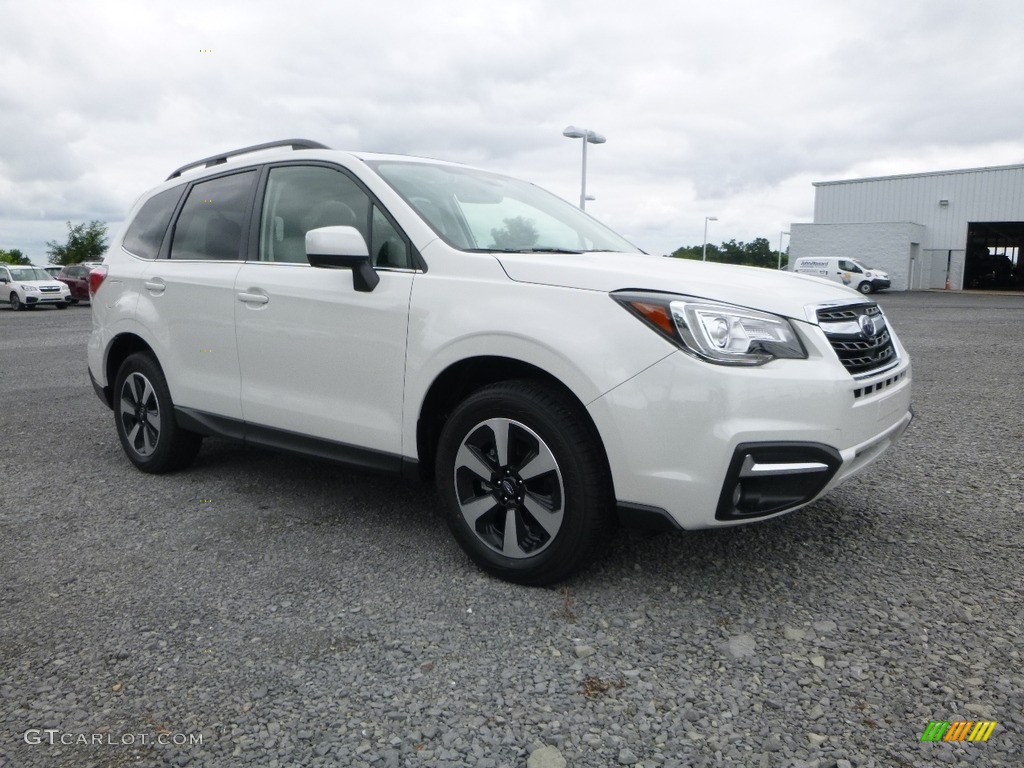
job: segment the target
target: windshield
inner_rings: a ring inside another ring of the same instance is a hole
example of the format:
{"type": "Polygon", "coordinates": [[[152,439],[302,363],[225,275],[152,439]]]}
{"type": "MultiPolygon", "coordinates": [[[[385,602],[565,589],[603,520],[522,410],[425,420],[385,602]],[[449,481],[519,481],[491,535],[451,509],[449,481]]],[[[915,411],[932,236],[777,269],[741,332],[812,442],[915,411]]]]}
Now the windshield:
{"type": "Polygon", "coordinates": [[[16,281],[26,281],[43,280],[48,281],[52,280],[52,276],[41,268],[29,266],[23,266],[19,267],[10,267],[12,279],[16,281]]]}
{"type": "Polygon", "coordinates": [[[640,252],[635,246],[564,200],[531,184],[513,178],[471,169],[426,163],[383,160],[369,163],[419,214],[439,236],[455,248],[470,251],[537,252],[569,252],[602,251],[640,252]]]}

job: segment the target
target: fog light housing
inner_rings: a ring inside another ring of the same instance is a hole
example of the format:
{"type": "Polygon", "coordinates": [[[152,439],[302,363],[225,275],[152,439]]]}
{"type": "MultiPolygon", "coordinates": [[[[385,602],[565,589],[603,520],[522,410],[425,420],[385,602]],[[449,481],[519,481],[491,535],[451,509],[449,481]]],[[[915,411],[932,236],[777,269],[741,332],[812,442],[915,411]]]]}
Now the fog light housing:
{"type": "Polygon", "coordinates": [[[813,443],[748,443],[737,446],[728,470],[716,512],[716,520],[748,519],[784,512],[807,503],[822,492],[842,464],[842,458],[836,450],[826,445],[813,443]]]}

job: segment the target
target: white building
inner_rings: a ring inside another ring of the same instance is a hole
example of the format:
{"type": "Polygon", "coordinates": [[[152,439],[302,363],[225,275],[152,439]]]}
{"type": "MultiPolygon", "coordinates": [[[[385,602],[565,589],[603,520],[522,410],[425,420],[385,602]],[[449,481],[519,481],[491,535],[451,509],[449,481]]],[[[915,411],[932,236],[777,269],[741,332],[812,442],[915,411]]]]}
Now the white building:
{"type": "Polygon", "coordinates": [[[790,265],[799,257],[830,256],[853,258],[889,273],[893,290],[944,288],[949,283],[950,288],[1024,288],[1024,164],[1016,165],[815,183],[814,224],[792,224],[789,252],[790,265]]]}

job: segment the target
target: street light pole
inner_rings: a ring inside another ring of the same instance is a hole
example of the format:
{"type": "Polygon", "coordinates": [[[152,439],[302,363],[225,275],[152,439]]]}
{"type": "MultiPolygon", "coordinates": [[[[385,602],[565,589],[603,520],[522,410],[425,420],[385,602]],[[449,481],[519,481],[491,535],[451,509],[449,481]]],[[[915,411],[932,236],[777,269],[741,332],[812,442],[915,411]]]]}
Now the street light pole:
{"type": "Polygon", "coordinates": [[[578,138],[583,139],[582,144],[582,165],[581,182],[580,209],[585,211],[585,204],[588,198],[586,192],[587,148],[588,143],[598,144],[605,143],[607,139],[603,135],[588,129],[582,129],[570,125],[563,132],[563,136],[570,138],[578,138]]]}
{"type": "Polygon", "coordinates": [[[707,234],[709,221],[718,221],[717,217],[705,216],[704,233],[704,241],[702,251],[702,261],[706,261],[707,234]]]}
{"type": "Polygon", "coordinates": [[[778,262],[777,269],[781,270],[782,249],[783,237],[788,235],[791,233],[787,231],[780,231],[780,242],[778,258],[778,262]]]}

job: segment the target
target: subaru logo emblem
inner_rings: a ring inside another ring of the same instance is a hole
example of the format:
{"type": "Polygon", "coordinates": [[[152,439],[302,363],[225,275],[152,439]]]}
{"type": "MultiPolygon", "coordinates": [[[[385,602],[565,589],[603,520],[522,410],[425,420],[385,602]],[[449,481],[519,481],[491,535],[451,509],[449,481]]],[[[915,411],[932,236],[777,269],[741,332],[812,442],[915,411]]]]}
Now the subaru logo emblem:
{"type": "Polygon", "coordinates": [[[858,319],[859,326],[863,335],[868,338],[873,338],[876,333],[876,328],[873,319],[866,315],[861,315],[858,319]]]}

